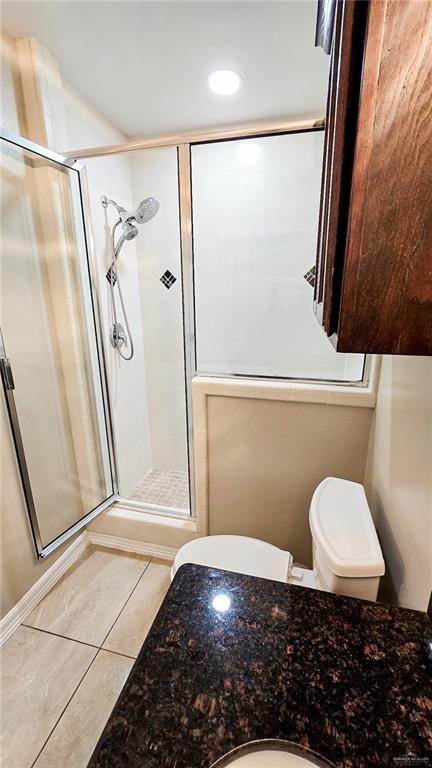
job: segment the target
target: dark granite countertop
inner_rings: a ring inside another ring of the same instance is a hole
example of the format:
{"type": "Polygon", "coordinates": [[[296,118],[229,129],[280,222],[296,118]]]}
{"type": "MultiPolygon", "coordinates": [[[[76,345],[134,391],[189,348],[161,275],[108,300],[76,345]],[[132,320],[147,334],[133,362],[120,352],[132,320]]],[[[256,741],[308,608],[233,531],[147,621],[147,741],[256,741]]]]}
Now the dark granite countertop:
{"type": "Polygon", "coordinates": [[[432,665],[432,628],[426,614],[194,565],[184,565],[177,574],[89,763],[90,768],[208,768],[214,761],[239,744],[258,739],[284,739],[309,747],[340,768],[362,768],[390,766],[432,766],[432,696],[429,673],[432,665]],[[231,605],[223,613],[212,606],[217,595],[227,597],[231,605]]]}

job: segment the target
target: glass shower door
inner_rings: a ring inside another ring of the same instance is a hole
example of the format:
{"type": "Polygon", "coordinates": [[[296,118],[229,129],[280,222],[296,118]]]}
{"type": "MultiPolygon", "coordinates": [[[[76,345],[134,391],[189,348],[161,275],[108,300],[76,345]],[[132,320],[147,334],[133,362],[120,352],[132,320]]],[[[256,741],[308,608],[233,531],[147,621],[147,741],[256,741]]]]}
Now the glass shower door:
{"type": "Polygon", "coordinates": [[[4,135],[1,144],[1,265],[2,279],[0,357],[4,393],[24,492],[38,555],[45,556],[116,498],[115,476],[111,445],[109,409],[104,386],[103,369],[98,342],[83,218],[79,170],[57,156],[24,140],[4,135]]]}

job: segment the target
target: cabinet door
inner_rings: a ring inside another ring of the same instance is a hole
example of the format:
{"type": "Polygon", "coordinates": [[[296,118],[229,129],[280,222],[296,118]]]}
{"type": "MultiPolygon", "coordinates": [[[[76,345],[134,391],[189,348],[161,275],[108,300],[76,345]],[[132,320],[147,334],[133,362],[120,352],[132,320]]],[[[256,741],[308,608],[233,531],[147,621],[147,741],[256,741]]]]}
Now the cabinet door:
{"type": "Polygon", "coordinates": [[[371,0],[371,2],[341,2],[337,4],[327,119],[327,139],[322,194],[315,303],[317,315],[338,352],[432,355],[432,124],[430,119],[432,99],[432,2],[371,0]]]}
{"type": "Polygon", "coordinates": [[[361,77],[367,10],[367,3],[345,2],[337,2],[335,11],[326,121],[326,132],[321,197],[321,202],[314,301],[315,311],[326,332],[331,337],[337,329],[338,314],[340,299],[348,217],[361,77]]]}

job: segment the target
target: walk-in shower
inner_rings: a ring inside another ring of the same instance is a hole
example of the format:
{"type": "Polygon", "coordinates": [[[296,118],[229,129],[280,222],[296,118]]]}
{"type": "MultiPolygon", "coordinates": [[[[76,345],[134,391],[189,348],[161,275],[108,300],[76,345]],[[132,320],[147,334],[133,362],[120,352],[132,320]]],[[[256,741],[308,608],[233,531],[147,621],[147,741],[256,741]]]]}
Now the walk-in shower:
{"type": "Polygon", "coordinates": [[[185,370],[185,340],[184,283],[180,237],[180,207],[178,158],[176,146],[86,158],[89,207],[97,290],[101,307],[102,327],[113,416],[120,497],[137,512],[144,507],[154,512],[184,515],[190,511],[189,485],[188,430],[186,390],[191,377],[185,370]]]}
{"type": "MultiPolygon", "coordinates": [[[[39,554],[46,554],[112,501],[119,501],[121,514],[155,513],[181,516],[208,511],[206,476],[200,464],[195,481],[192,424],[192,378],[196,375],[313,381],[362,387],[367,378],[364,356],[336,353],[313,317],[310,286],[304,277],[314,260],[323,146],[323,129],[311,121],[274,130],[261,128],[196,135],[177,144],[171,138],[73,152],[86,161],[84,167],[19,138],[4,142],[2,162],[4,180],[2,195],[7,244],[4,272],[2,376],[24,487],[39,554]],[[50,445],[49,458],[39,445],[50,445]],[[104,343],[110,331],[112,346],[104,343]]],[[[200,441],[201,459],[208,453],[208,444],[200,441]]]]}
{"type": "Polygon", "coordinates": [[[111,262],[106,276],[110,286],[111,303],[113,322],[110,332],[110,342],[124,360],[131,360],[134,355],[134,345],[128,317],[116,263],[125,242],[135,239],[139,232],[137,225],[148,223],[157,213],[159,209],[159,201],[153,197],[143,199],[134,210],[128,211],[113,200],[103,195],[101,201],[102,205],[106,210],[110,204],[117,210],[118,218],[111,229],[111,243],[112,247],[111,262]],[[126,328],[119,322],[116,301],[116,288],[120,302],[123,318],[126,328]],[[116,231],[119,226],[122,230],[116,243],[116,231]],[[128,353],[123,351],[123,347],[129,347],[128,353]]]}

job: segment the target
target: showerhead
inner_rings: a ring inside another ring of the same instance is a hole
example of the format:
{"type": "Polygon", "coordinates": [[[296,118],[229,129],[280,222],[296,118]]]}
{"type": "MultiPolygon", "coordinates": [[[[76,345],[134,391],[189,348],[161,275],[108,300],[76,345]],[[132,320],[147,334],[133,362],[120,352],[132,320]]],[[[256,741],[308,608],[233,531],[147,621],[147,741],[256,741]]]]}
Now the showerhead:
{"type": "MultiPolygon", "coordinates": [[[[125,208],[119,205],[113,200],[109,199],[105,196],[102,196],[101,201],[104,208],[107,208],[110,204],[115,207],[119,215],[124,228],[127,223],[133,226],[133,221],[141,225],[149,222],[158,212],[160,206],[158,200],[153,197],[149,197],[140,202],[136,209],[128,212],[125,208]]],[[[130,236],[125,239],[132,239],[130,236]]]]}
{"type": "Polygon", "coordinates": [[[153,197],[148,197],[139,203],[136,209],[130,215],[138,224],[142,224],[147,223],[157,214],[160,206],[158,200],[153,197]]]}
{"type": "Polygon", "coordinates": [[[123,222],[123,230],[124,238],[129,241],[135,238],[138,234],[138,229],[133,222],[134,221],[130,218],[123,222]]]}
{"type": "Polygon", "coordinates": [[[136,224],[140,225],[149,222],[157,213],[159,209],[159,203],[156,198],[150,197],[142,200],[134,211],[128,211],[113,200],[102,195],[101,201],[102,205],[105,209],[111,204],[116,210],[119,217],[112,230],[114,259],[116,260],[118,257],[124,242],[134,239],[138,234],[138,228],[136,224]],[[116,229],[121,225],[123,232],[114,246],[114,237],[116,229]]]}

